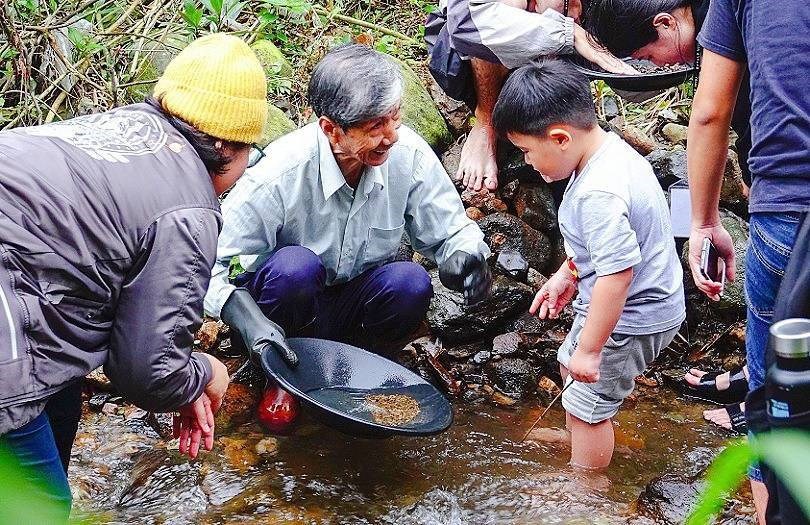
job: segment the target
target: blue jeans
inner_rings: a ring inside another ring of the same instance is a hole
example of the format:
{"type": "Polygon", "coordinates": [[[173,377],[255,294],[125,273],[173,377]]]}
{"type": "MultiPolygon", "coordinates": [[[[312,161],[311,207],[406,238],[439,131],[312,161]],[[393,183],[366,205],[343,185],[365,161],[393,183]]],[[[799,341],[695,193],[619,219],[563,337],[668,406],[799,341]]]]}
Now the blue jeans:
{"type": "Polygon", "coordinates": [[[27,498],[26,502],[36,504],[41,501],[51,501],[52,505],[40,505],[34,515],[49,517],[48,523],[67,522],[71,505],[71,490],[46,412],[42,412],[37,418],[27,424],[0,437],[0,447],[4,447],[15,457],[27,484],[25,494],[6,494],[2,497],[27,498]]]}
{"type": "MultiPolygon", "coordinates": [[[[746,256],[745,289],[747,309],[746,348],[750,392],[760,391],[764,384],[767,370],[766,356],[769,340],[769,329],[772,322],[777,293],[795,242],[801,216],[799,213],[752,213],[750,219],[750,238],[746,256]]],[[[762,407],[751,406],[750,401],[746,406],[747,417],[751,420],[751,412],[761,411],[762,407]]],[[[750,473],[752,479],[763,481],[759,468],[753,468],[750,473]]]]}
{"type": "Polygon", "coordinates": [[[326,287],[326,270],[317,255],[309,249],[299,246],[287,246],[276,251],[255,272],[238,275],[233,284],[247,288],[265,315],[281,326],[289,337],[302,336],[315,337],[349,343],[381,354],[395,350],[386,346],[407,336],[417,327],[426,314],[433,292],[429,275],[420,265],[410,262],[392,262],[367,271],[348,282],[326,287]]]}

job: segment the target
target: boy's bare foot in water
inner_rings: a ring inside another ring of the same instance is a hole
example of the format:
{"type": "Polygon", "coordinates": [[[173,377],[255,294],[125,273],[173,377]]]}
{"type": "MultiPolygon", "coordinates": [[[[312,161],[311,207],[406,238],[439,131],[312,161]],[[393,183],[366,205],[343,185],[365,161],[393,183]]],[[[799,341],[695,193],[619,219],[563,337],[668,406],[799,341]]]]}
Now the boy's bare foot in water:
{"type": "Polygon", "coordinates": [[[498,169],[496,159],[496,153],[497,135],[494,128],[490,125],[483,125],[476,123],[471,130],[462,149],[459,166],[455,178],[462,181],[465,187],[478,191],[483,187],[491,191],[495,190],[498,185],[498,169]]]}

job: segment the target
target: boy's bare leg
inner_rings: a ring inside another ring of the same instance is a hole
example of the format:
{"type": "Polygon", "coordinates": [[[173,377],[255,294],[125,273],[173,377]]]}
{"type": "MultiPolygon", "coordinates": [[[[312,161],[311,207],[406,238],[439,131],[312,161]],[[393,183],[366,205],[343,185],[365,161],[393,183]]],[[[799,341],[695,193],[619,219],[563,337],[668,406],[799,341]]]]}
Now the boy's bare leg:
{"type": "Polygon", "coordinates": [[[484,187],[490,190],[496,189],[498,184],[498,170],[496,156],[497,135],[492,125],[492,114],[504,81],[510,71],[501,64],[495,64],[480,59],[472,58],[471,63],[477,100],[475,111],[476,121],[466,140],[461,153],[459,165],[456,175],[456,180],[462,180],[464,185],[477,191],[484,187]]]}
{"type": "Polygon", "coordinates": [[[756,510],[757,520],[760,525],[766,525],[766,512],[769,496],[767,486],[763,482],[752,480],[750,480],[752,490],[752,494],[756,510]]]}
{"type": "Polygon", "coordinates": [[[602,469],[607,467],[611,461],[614,449],[614,433],[612,420],[608,419],[595,424],[588,423],[570,414],[572,452],[571,459],[572,466],[576,468],[593,469],[602,469]]]}

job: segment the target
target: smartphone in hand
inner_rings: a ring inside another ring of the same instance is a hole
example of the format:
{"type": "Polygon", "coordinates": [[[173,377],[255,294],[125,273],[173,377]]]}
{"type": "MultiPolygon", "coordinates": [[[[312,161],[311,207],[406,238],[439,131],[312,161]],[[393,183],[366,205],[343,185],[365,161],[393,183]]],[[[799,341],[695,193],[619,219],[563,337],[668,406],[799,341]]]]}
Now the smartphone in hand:
{"type": "Polygon", "coordinates": [[[701,273],[705,279],[721,284],[721,286],[725,286],[725,261],[721,259],[715,247],[709,238],[704,238],[701,253],[701,262],[700,267],[701,273]]]}

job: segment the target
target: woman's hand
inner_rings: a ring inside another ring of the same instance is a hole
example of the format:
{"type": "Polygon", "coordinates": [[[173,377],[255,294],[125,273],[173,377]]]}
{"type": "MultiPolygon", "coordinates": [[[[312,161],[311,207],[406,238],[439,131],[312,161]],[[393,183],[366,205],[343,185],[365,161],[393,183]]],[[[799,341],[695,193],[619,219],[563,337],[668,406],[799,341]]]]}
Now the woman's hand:
{"type": "Polygon", "coordinates": [[[580,25],[574,24],[574,46],[577,53],[584,58],[608,72],[612,73],[628,75],[640,75],[639,71],[606,50],[599,48],[592,42],[589,34],[580,25]]]}
{"type": "Polygon", "coordinates": [[[230,379],[226,366],[214,356],[206,353],[201,354],[210,361],[212,372],[212,378],[206,386],[204,391],[211,403],[211,409],[214,414],[218,411],[222,403],[223,398],[229,385],[230,379]]]}
{"type": "Polygon", "coordinates": [[[214,438],[214,418],[211,400],[204,392],[192,403],[181,408],[178,414],[173,415],[173,436],[179,439],[179,450],[181,454],[187,455],[193,459],[197,457],[201,442],[206,450],[212,450],[214,438]]]}

